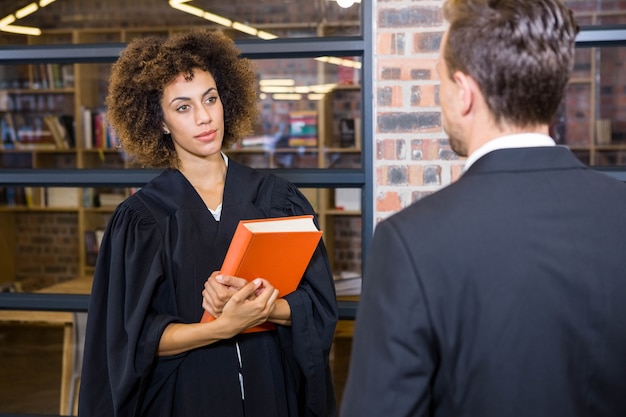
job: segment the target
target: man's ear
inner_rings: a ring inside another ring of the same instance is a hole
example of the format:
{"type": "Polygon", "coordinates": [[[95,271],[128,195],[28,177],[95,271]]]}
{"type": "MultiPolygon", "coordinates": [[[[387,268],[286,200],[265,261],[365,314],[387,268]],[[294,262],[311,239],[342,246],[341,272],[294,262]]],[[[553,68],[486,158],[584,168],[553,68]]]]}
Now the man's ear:
{"type": "Polygon", "coordinates": [[[469,114],[475,104],[476,95],[477,91],[476,90],[477,86],[473,79],[465,73],[457,71],[453,75],[453,79],[457,85],[458,91],[459,109],[463,115],[469,114]]]}

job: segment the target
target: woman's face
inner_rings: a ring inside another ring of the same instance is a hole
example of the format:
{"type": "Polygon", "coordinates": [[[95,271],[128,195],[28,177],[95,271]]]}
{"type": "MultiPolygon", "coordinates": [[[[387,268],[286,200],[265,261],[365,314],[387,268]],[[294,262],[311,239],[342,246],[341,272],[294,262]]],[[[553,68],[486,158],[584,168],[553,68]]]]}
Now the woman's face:
{"type": "Polygon", "coordinates": [[[171,134],[177,153],[182,163],[199,158],[204,159],[220,152],[224,135],[224,119],[223,106],[219,96],[215,81],[210,72],[194,69],[192,79],[187,81],[182,73],[165,87],[161,101],[161,106],[163,110],[163,129],[171,134]]]}

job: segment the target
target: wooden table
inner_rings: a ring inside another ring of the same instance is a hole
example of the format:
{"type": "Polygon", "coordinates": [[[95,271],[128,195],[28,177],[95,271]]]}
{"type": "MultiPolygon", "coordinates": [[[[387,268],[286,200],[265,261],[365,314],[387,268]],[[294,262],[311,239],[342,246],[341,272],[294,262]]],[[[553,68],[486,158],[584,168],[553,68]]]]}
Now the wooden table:
{"type": "MultiPolygon", "coordinates": [[[[34,324],[41,323],[63,326],[63,339],[61,381],[60,404],[60,415],[72,415],[72,410],[67,410],[69,390],[73,366],[74,351],[73,330],[73,314],[68,312],[29,311],[0,310],[0,321],[7,322],[14,322],[34,324]]],[[[93,278],[88,278],[79,278],[50,286],[37,291],[39,293],[68,294],[90,294],[93,278]]]]}

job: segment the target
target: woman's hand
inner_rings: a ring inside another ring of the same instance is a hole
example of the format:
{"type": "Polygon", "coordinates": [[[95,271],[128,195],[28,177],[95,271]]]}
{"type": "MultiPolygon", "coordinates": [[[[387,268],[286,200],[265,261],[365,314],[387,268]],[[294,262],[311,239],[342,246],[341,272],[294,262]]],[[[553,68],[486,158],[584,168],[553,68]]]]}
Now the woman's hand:
{"type": "Polygon", "coordinates": [[[272,314],[282,316],[290,311],[285,300],[277,300],[278,292],[268,281],[258,278],[249,283],[244,279],[227,276],[223,276],[218,279],[219,274],[214,273],[205,285],[203,293],[203,307],[212,314],[217,310],[216,319],[207,323],[171,323],[164,330],[159,345],[158,356],[164,356],[175,355],[199,347],[208,345],[232,337],[246,329],[267,322],[272,314]]]}
{"type": "MultiPolygon", "coordinates": [[[[251,282],[246,283],[242,288],[236,290],[234,286],[230,286],[229,300],[223,305],[219,317],[207,323],[170,323],[163,332],[159,345],[158,356],[164,356],[176,355],[201,346],[206,346],[221,340],[228,339],[248,328],[266,322],[275,307],[278,290],[271,286],[269,282],[261,278],[257,278],[251,282]]],[[[232,281],[237,284],[241,283],[241,277],[232,281]]]]}
{"type": "Polygon", "coordinates": [[[216,318],[220,316],[225,305],[235,293],[245,286],[247,282],[245,279],[232,276],[221,275],[217,270],[206,280],[202,294],[203,299],[202,304],[203,308],[212,316],[216,318]]]}
{"type": "Polygon", "coordinates": [[[267,280],[260,278],[256,278],[232,295],[223,308],[220,320],[228,320],[230,323],[229,327],[243,330],[266,322],[275,307],[275,302],[278,296],[278,290],[273,287],[267,280]]]}
{"type": "Polygon", "coordinates": [[[228,321],[230,327],[240,331],[266,322],[275,307],[274,304],[278,295],[278,290],[273,287],[268,281],[261,278],[256,278],[244,286],[241,290],[237,291],[224,306],[220,320],[224,321],[228,321]]]}
{"type": "MultiPolygon", "coordinates": [[[[202,306],[212,317],[217,318],[222,314],[224,307],[231,297],[243,288],[248,283],[245,279],[233,276],[223,275],[215,271],[205,283],[205,287],[202,293],[203,299],[202,306]]],[[[291,313],[289,304],[283,299],[277,299],[267,320],[276,324],[287,326],[291,326],[291,313]]],[[[270,285],[266,280],[262,280],[262,284],[253,294],[254,297],[270,285]]]]}

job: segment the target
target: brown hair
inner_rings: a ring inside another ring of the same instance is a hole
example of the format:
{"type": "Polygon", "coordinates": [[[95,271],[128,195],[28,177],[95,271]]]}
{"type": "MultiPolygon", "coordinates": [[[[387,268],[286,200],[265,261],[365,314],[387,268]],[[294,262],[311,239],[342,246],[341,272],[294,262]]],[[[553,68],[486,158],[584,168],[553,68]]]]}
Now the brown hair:
{"type": "Polygon", "coordinates": [[[106,101],[108,121],[114,129],[125,152],[143,166],[152,167],[177,167],[179,162],[171,136],[164,134],[162,126],[163,114],[160,102],[164,88],[180,74],[193,78],[193,70],[197,68],[211,73],[215,80],[224,109],[225,134],[222,146],[227,147],[251,132],[258,115],[257,98],[254,70],[250,61],[240,57],[240,52],[230,38],[220,32],[205,30],[194,30],[169,37],[151,37],[137,38],[130,42],[112,68],[106,101]]]}
{"type": "Polygon", "coordinates": [[[561,103],[573,64],[575,39],[578,29],[572,11],[565,7],[560,0],[446,0],[443,10],[444,16],[450,23],[447,42],[444,46],[444,58],[451,76],[457,70],[471,76],[477,83],[497,124],[504,121],[521,127],[542,124],[549,124],[561,103]]]}

